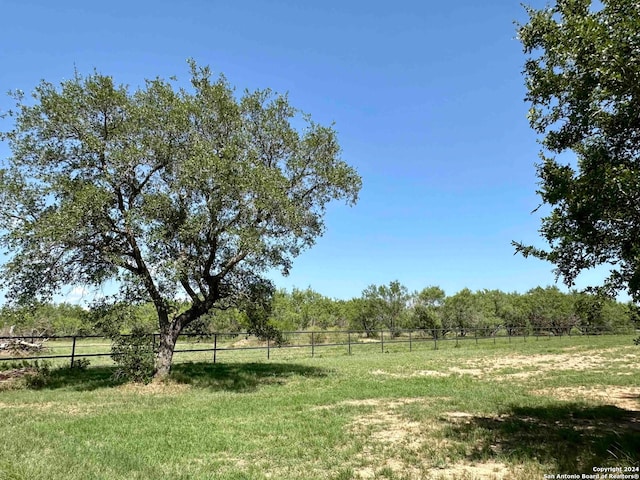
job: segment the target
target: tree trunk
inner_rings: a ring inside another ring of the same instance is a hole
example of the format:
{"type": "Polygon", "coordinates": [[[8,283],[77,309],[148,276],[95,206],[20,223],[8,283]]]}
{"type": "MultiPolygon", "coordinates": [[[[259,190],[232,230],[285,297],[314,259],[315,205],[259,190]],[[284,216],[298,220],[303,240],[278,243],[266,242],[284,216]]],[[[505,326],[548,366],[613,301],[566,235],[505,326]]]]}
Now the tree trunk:
{"type": "Polygon", "coordinates": [[[168,325],[160,331],[158,350],[156,356],[154,377],[157,379],[166,377],[170,373],[175,346],[181,329],[173,322],[172,323],[168,325]]]}

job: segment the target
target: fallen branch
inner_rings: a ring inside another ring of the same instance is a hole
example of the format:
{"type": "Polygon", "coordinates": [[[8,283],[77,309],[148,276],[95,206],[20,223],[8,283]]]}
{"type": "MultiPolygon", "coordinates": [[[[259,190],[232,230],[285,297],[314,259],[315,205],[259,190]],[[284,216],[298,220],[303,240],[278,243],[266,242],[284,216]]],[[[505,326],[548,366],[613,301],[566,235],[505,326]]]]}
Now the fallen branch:
{"type": "Polygon", "coordinates": [[[49,339],[45,338],[41,338],[37,341],[29,342],[23,339],[25,337],[14,337],[14,333],[15,325],[10,327],[9,334],[10,338],[0,344],[0,351],[8,351],[14,353],[28,353],[41,351],[45,348],[44,343],[49,339]]]}

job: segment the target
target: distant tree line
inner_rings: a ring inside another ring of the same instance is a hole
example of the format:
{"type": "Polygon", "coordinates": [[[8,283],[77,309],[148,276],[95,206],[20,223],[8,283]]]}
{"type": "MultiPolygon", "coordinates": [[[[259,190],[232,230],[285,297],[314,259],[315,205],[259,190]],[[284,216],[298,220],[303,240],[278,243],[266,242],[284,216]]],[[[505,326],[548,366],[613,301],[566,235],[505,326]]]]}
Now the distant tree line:
{"type": "MultiPolygon", "coordinates": [[[[461,335],[490,335],[501,328],[513,336],[540,330],[555,334],[568,334],[573,329],[584,331],[610,331],[640,325],[638,307],[631,302],[625,303],[593,294],[575,291],[564,293],[554,286],[534,288],[523,294],[484,289],[474,292],[466,288],[449,296],[439,286],[430,286],[412,293],[397,280],[385,285],[369,285],[357,299],[341,300],[329,298],[311,289],[277,290],[260,302],[254,302],[244,308],[216,310],[190,325],[184,333],[205,333],[250,331],[260,336],[272,336],[282,331],[358,330],[375,337],[381,329],[397,333],[404,329],[421,329],[430,335],[441,336],[455,330],[461,335]]],[[[13,325],[17,334],[69,335],[126,333],[137,327],[152,333],[158,323],[151,303],[124,304],[104,310],[97,304],[88,309],[77,305],[44,303],[21,308],[0,307],[0,328],[6,331],[13,325]]],[[[178,310],[187,306],[177,301],[173,307],[178,310]]]]}

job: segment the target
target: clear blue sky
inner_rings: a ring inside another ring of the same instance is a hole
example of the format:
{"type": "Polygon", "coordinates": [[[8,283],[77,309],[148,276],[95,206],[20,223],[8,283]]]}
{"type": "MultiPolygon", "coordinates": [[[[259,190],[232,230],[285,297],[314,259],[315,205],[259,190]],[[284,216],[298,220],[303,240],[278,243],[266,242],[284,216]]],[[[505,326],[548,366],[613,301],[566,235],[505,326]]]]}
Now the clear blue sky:
{"type": "MultiPolygon", "coordinates": [[[[367,285],[399,280],[411,290],[439,284],[450,295],[465,287],[521,291],[555,282],[551,264],[514,255],[511,239],[543,245],[538,237],[539,217],[530,213],[538,205],[534,164],[537,160],[536,134],[528,128],[522,71],[524,56],[515,35],[514,21],[527,21],[519,0],[400,1],[396,2],[336,0],[305,2],[297,0],[244,1],[85,1],[3,0],[0,28],[0,90],[21,89],[28,92],[42,79],[56,83],[78,71],[86,74],[95,69],[133,87],[141,86],[144,78],[176,76],[185,83],[188,79],[187,57],[223,73],[239,90],[269,87],[279,92],[289,92],[290,102],[321,123],[335,122],[345,159],[364,177],[359,203],[354,209],[335,203],[328,209],[326,235],[295,261],[290,277],[272,276],[278,287],[310,287],[336,299],[358,296],[367,285]]],[[[9,98],[0,98],[0,111],[9,108],[9,98]]],[[[7,145],[0,145],[0,159],[8,155],[7,145]]],[[[534,0],[529,4],[541,8],[545,2],[534,0]]]]}

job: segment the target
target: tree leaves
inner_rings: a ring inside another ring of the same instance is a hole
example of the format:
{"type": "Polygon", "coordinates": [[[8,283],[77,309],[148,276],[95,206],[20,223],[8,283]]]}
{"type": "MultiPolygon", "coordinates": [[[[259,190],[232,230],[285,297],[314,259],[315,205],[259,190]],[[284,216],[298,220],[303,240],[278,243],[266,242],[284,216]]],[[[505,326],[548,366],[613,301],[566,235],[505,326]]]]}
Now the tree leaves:
{"type": "Polygon", "coordinates": [[[193,309],[176,316],[180,328],[215,306],[246,298],[250,289],[261,283],[260,274],[271,268],[291,269],[292,260],[324,231],[323,217],[327,203],[335,199],[354,204],[362,182],[354,169],[339,158],[340,152],[334,128],[317,125],[306,114],[300,117],[307,127],[299,132],[291,124],[301,116],[285,96],[264,90],[237,95],[223,76],[213,79],[210,69],[191,62],[191,90],[181,89],[162,79],[147,80],[144,87],[134,91],[97,72],[85,77],[77,75],[57,86],[43,81],[35,90],[32,104],[17,97],[18,107],[11,115],[16,126],[3,134],[13,153],[0,173],[0,199],[6,207],[0,215],[0,243],[9,251],[10,259],[3,267],[4,284],[11,298],[48,297],[64,284],[102,285],[107,280],[121,281],[124,292],[128,281],[138,282],[166,322],[169,314],[168,304],[176,295],[191,298],[193,309]]]}
{"type": "Polygon", "coordinates": [[[572,150],[577,156],[577,169],[542,154],[543,162],[538,168],[541,199],[553,209],[542,221],[541,233],[549,245],[548,251],[513,242],[517,251],[551,261],[557,266],[557,273],[570,287],[582,271],[600,265],[611,267],[611,274],[602,289],[611,294],[624,288],[636,298],[640,298],[640,243],[640,105],[640,9],[634,0],[604,0],[599,7],[588,0],[560,0],[554,5],[542,10],[527,9],[530,17],[528,24],[519,27],[519,36],[528,57],[524,71],[528,93],[526,98],[532,105],[529,115],[531,128],[544,135],[542,144],[551,154],[572,150]]]}

